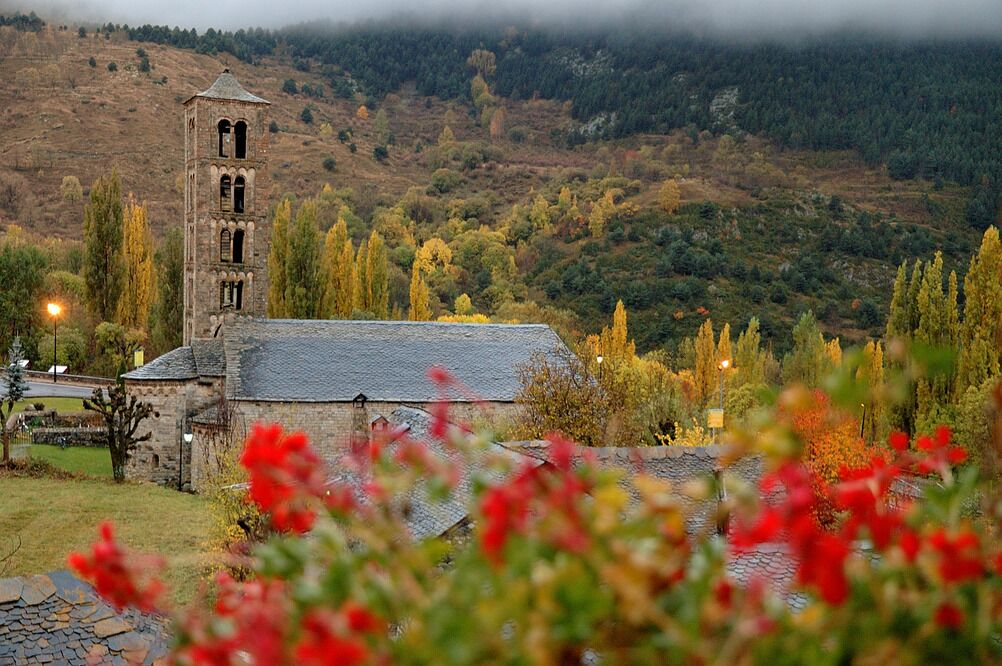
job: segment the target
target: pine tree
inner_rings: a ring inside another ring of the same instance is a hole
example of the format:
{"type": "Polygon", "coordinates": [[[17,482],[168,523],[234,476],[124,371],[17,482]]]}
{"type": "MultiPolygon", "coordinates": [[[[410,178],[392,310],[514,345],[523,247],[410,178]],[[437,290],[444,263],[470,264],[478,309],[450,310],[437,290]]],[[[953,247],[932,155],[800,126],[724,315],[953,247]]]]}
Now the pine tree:
{"type": "Polygon", "coordinates": [[[718,363],[717,356],[717,347],[715,343],[712,320],[708,319],[699,327],[695,343],[695,368],[694,372],[695,394],[697,404],[704,404],[712,395],[717,382],[718,363]]]}
{"type": "Polygon", "coordinates": [[[369,306],[368,310],[372,312],[376,319],[386,320],[389,315],[388,255],[385,243],[379,233],[373,229],[369,239],[366,266],[366,287],[369,306]]]}
{"type": "Polygon", "coordinates": [[[272,216],[272,230],[268,260],[269,289],[268,296],[267,314],[269,318],[283,318],[287,317],[286,296],[286,270],[288,250],[288,241],[289,227],[291,223],[291,202],[289,198],[285,198],[277,204],[272,216]]]}
{"type": "Polygon", "coordinates": [[[748,384],[757,385],[765,383],[765,354],[761,349],[761,337],[758,318],[752,317],[749,321],[747,328],[740,334],[736,344],[734,359],[735,381],[735,386],[740,386],[748,384]]]}
{"type": "Polygon", "coordinates": [[[315,199],[308,199],[302,203],[297,211],[295,223],[288,234],[288,251],[286,259],[286,316],[295,319],[310,319],[316,317],[320,306],[319,257],[319,233],[316,220],[317,214],[317,205],[315,199]]]}
{"type": "Polygon", "coordinates": [[[957,396],[963,396],[969,387],[980,387],[986,380],[1000,375],[1000,341],[1002,322],[1002,245],[997,227],[991,226],[985,232],[978,253],[971,258],[969,269],[964,280],[964,292],[965,298],[963,323],[960,329],[960,352],[957,377],[957,396]]]}
{"type": "Polygon", "coordinates": [[[85,207],[84,222],[85,254],[84,272],[88,304],[97,321],[113,321],[118,313],[118,305],[124,286],[124,264],[122,256],[123,232],[123,217],[121,185],[117,172],[113,172],[111,176],[99,178],[90,189],[89,202],[85,207]]]}
{"type": "Polygon", "coordinates": [[[29,388],[24,376],[24,372],[21,363],[23,356],[20,339],[15,337],[10,348],[6,364],[0,368],[0,438],[2,438],[2,463],[6,464],[10,459],[9,431],[6,426],[16,404],[23,399],[29,388]]]}
{"type": "Polygon", "coordinates": [[[417,261],[412,265],[412,274],[409,293],[410,301],[410,306],[408,318],[412,321],[427,321],[431,319],[428,288],[421,274],[417,261]]]}
{"type": "Polygon", "coordinates": [[[131,194],[125,210],[123,238],[124,280],[122,295],[119,301],[117,321],[127,329],[134,329],[147,332],[149,328],[149,318],[154,296],[154,255],[153,242],[148,223],[147,208],[145,204],[138,204],[131,194]]]}

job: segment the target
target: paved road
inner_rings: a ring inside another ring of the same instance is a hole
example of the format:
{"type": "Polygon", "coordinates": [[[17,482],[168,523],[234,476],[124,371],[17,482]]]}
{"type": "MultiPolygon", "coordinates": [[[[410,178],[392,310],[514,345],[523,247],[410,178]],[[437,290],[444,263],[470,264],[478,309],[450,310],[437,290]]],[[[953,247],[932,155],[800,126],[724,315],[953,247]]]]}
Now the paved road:
{"type": "Polygon", "coordinates": [[[93,393],[93,389],[85,386],[74,385],[49,382],[27,381],[29,387],[26,397],[60,397],[89,398],[93,393]]]}

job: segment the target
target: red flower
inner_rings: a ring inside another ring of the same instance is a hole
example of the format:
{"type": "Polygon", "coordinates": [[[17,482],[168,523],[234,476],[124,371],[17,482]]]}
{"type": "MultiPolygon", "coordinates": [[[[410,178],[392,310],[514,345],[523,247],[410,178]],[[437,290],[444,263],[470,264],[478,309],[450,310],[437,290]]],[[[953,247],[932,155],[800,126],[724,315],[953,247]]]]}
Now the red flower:
{"type": "Polygon", "coordinates": [[[918,461],[917,467],[919,472],[925,474],[935,471],[945,474],[950,466],[959,464],[967,460],[967,452],[960,446],[951,446],[952,431],[946,426],[938,426],[934,438],[923,436],[917,440],[917,447],[928,454],[925,458],[918,461]]]}
{"type": "Polygon", "coordinates": [[[308,666],[348,666],[364,663],[369,659],[370,651],[364,640],[358,634],[374,634],[385,629],[385,623],[359,604],[349,602],[338,612],[322,609],[314,609],[308,612],[303,619],[301,636],[294,649],[297,664],[308,666]]]}
{"type": "Polygon", "coordinates": [[[93,583],[99,594],[119,609],[131,606],[147,612],[156,610],[165,586],[156,576],[164,565],[163,559],[153,556],[130,553],[114,541],[113,528],[111,522],[103,522],[100,526],[101,540],[93,544],[91,556],[75,552],[68,556],[68,565],[83,578],[93,583]]]}
{"type": "Polygon", "coordinates": [[[949,602],[942,602],[937,608],[934,614],[934,621],[940,626],[944,628],[956,630],[962,627],[964,620],[964,614],[957,606],[949,602]]]}
{"type": "Polygon", "coordinates": [[[250,497],[263,511],[270,514],[273,526],[280,531],[307,532],[312,528],[316,517],[316,511],[328,497],[324,467],[315,452],[310,448],[306,436],[300,432],[285,435],[278,424],[266,426],[255,424],[247,440],[240,462],[250,473],[250,497]]]}
{"type": "Polygon", "coordinates": [[[939,572],[944,581],[948,583],[956,583],[975,579],[981,576],[984,571],[980,550],[980,543],[978,537],[975,533],[964,530],[952,536],[947,533],[942,527],[931,534],[928,540],[929,545],[940,554],[939,572]]]}
{"type": "Polygon", "coordinates": [[[913,531],[907,529],[903,531],[899,540],[899,545],[909,563],[914,563],[921,545],[919,538],[913,531]]]}
{"type": "Polygon", "coordinates": [[[896,431],[889,434],[889,443],[894,450],[900,453],[906,451],[909,445],[909,439],[906,433],[896,431]]]}

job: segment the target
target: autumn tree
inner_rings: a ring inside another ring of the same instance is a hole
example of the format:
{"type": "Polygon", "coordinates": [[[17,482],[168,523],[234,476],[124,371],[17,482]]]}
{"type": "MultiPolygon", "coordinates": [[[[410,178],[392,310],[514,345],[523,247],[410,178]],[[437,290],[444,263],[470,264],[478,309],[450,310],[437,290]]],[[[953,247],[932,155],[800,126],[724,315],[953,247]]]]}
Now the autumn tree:
{"type": "Polygon", "coordinates": [[[363,239],[360,244],[355,257],[355,263],[353,293],[353,310],[367,311],[368,307],[367,271],[368,265],[367,257],[368,253],[367,239],[363,239]]]}
{"type": "Polygon", "coordinates": [[[465,316],[474,314],[474,310],[471,298],[466,293],[462,293],[454,300],[454,314],[458,316],[465,316]]]}
{"type": "Polygon", "coordinates": [[[153,309],[151,337],[154,348],[162,352],[181,346],[183,339],[182,323],[183,319],[183,282],[184,260],[183,235],[181,229],[173,228],[167,231],[162,245],[155,254],[157,294],[157,298],[153,309]]]}
{"type": "Polygon", "coordinates": [[[21,364],[23,354],[19,338],[15,337],[9,350],[7,362],[0,373],[0,437],[2,437],[2,463],[7,464],[10,460],[10,434],[7,428],[7,422],[11,415],[16,404],[23,399],[29,388],[24,377],[24,369],[21,364]]]}
{"type": "Polygon", "coordinates": [[[431,319],[431,314],[429,302],[429,293],[427,285],[423,278],[417,261],[415,261],[412,267],[412,275],[410,285],[409,294],[410,306],[408,316],[409,320],[414,321],[427,321],[431,319]]]}
{"type": "Polygon", "coordinates": [[[123,235],[123,217],[121,185],[117,172],[113,171],[111,175],[99,178],[91,188],[89,202],[85,207],[84,220],[84,232],[85,250],[84,273],[87,289],[88,304],[95,318],[100,321],[113,321],[118,313],[118,304],[124,287],[125,271],[122,255],[123,235]]]}
{"type": "Polygon", "coordinates": [[[285,296],[286,316],[293,319],[311,319],[317,316],[320,304],[319,257],[319,233],[316,220],[317,205],[315,199],[307,199],[298,208],[295,221],[288,235],[288,250],[286,258],[286,291],[285,296]]]}
{"type": "Polygon", "coordinates": [[[474,69],[476,73],[486,79],[492,77],[496,70],[496,57],[494,53],[485,49],[479,48],[472,51],[467,61],[468,66],[474,69]]]}
{"type": "Polygon", "coordinates": [[[383,144],[387,143],[390,134],[388,117],[385,109],[381,108],[376,113],[374,123],[374,127],[378,141],[383,144]]]}
{"type": "Polygon", "coordinates": [[[368,120],[369,116],[369,111],[365,105],[360,105],[356,112],[356,117],[360,120],[364,121],[368,120]]]}
{"type": "Polygon", "coordinates": [[[367,305],[366,310],[370,312],[378,319],[386,319],[389,313],[388,255],[385,242],[379,233],[373,229],[368,242],[368,252],[366,260],[366,283],[367,305]]]}
{"type": "Polygon", "coordinates": [[[664,182],[659,191],[659,204],[663,211],[670,215],[672,215],[678,211],[680,204],[680,191],[678,185],[674,179],[669,179],[664,182]]]}
{"type": "Polygon", "coordinates": [[[321,306],[321,316],[325,318],[347,319],[351,317],[354,301],[354,251],[347,229],[347,224],[343,218],[339,218],[336,224],[330,228],[326,234],[321,266],[321,279],[323,291],[323,298],[321,306]]]}
{"type": "Polygon", "coordinates": [[[128,329],[116,322],[101,322],[95,329],[95,339],[98,350],[104,360],[104,364],[107,370],[119,376],[128,370],[134,353],[142,345],[145,335],[142,331],[135,329],[128,329]]]}
{"type": "Polygon", "coordinates": [[[603,237],[605,228],[615,212],[616,208],[613,191],[610,190],[605,192],[601,198],[592,204],[592,208],[588,220],[589,231],[593,237],[598,238],[603,237]]]}
{"type": "Polygon", "coordinates": [[[708,319],[703,322],[698,331],[695,343],[694,396],[698,404],[705,404],[712,395],[717,383],[718,362],[717,355],[717,348],[715,343],[712,320],[708,319]]]}
{"type": "Polygon", "coordinates": [[[456,139],[454,134],[450,127],[446,125],[441,132],[437,140],[438,146],[444,146],[449,144],[455,142],[456,139]]]}
{"type": "Polygon", "coordinates": [[[766,352],[761,349],[761,334],[759,328],[759,321],[757,317],[752,317],[745,330],[740,333],[735,347],[734,358],[734,386],[765,384],[766,379],[765,374],[766,352]]]}
{"type": "Polygon", "coordinates": [[[267,314],[269,318],[283,318],[287,316],[286,297],[286,290],[287,286],[286,273],[289,228],[291,221],[291,201],[287,196],[277,204],[272,214],[272,228],[268,261],[269,288],[268,295],[267,314]]]}
{"type": "Polygon", "coordinates": [[[125,328],[148,331],[150,313],[154,296],[154,252],[152,236],[149,228],[147,207],[145,203],[139,205],[131,194],[124,213],[123,248],[124,278],[122,295],[119,301],[117,319],[125,328]]]}
{"type": "Polygon", "coordinates": [[[872,443],[880,441],[884,435],[885,412],[883,396],[884,392],[884,365],[882,345],[880,341],[868,341],[861,353],[859,365],[856,372],[856,380],[865,389],[862,407],[862,429],[864,441],[872,443]]]}
{"type": "Polygon", "coordinates": [[[143,421],[151,415],[158,416],[152,405],[127,394],[123,378],[119,378],[115,384],[107,388],[107,394],[103,388],[94,389],[92,397],[83,401],[83,409],[96,412],[101,415],[105,429],[105,441],[110,453],[114,479],[118,484],[125,481],[125,468],[132,453],[139,443],[149,440],[152,436],[152,431],[139,436],[137,433],[143,421]]]}
{"type": "Polygon", "coordinates": [[[959,338],[960,355],[958,361],[956,393],[960,397],[971,387],[979,387],[987,380],[1000,374],[1000,341],[1002,337],[1002,245],[997,227],[991,226],[986,230],[977,254],[972,257],[964,282],[964,315],[959,338]]]}
{"type": "Polygon", "coordinates": [[[827,347],[821,331],[813,312],[809,310],[802,315],[793,329],[794,348],[783,359],[783,379],[788,383],[799,382],[811,388],[817,387],[832,366],[831,355],[832,350],[827,347]]]}
{"type": "Polygon", "coordinates": [[[63,177],[60,188],[60,194],[63,199],[70,203],[75,203],[81,200],[83,192],[81,184],[79,180],[76,176],[70,175],[63,177]]]}
{"type": "MultiPolygon", "coordinates": [[[[921,285],[917,299],[918,325],[913,338],[926,349],[952,350],[956,348],[959,331],[957,308],[957,281],[955,273],[951,273],[948,289],[943,289],[943,264],[941,252],[937,252],[932,262],[927,262],[923,271],[921,285]]],[[[916,425],[919,430],[928,430],[940,423],[953,421],[946,416],[945,412],[952,403],[955,380],[951,371],[945,368],[927,368],[923,376],[918,379],[916,389],[916,425]]]]}

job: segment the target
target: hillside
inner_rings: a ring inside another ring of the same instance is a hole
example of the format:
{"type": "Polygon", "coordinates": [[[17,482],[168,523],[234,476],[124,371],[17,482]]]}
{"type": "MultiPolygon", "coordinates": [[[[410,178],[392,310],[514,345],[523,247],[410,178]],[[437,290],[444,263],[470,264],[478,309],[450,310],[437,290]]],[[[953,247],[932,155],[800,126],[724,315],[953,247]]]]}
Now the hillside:
{"type": "MultiPolygon", "coordinates": [[[[672,347],[708,316],[740,326],[753,314],[763,317],[763,333],[783,350],[794,318],[802,309],[814,308],[828,331],[855,342],[881,330],[896,264],[943,249],[948,267],[961,271],[979,233],[963,219],[970,190],[945,182],[890,179],[884,166],[868,164],[855,152],[794,150],[748,134],[677,131],[667,134],[639,134],[569,146],[573,106],[552,101],[496,98],[505,113],[504,130],[492,138],[469,99],[444,100],[419,94],[416,82],[406,81],[385,96],[332,97],[330,70],[283,47],[248,64],[232,57],[128,40],[124,31],[85,34],[46,27],[37,33],[0,27],[0,93],[6,102],[0,122],[0,178],[14,183],[20,199],[0,211],[0,222],[15,222],[44,236],[81,239],[82,202],[63,199],[59,187],[64,176],[76,176],[85,187],[113,167],[122,175],[124,190],[149,203],[155,235],[181,223],[182,101],[208,86],[227,65],[246,88],[271,101],[277,131],[271,135],[272,201],[285,192],[310,197],[330,182],[364,223],[352,235],[362,238],[379,208],[401,204],[406,225],[418,243],[437,235],[453,245],[459,272],[432,283],[434,309],[443,313],[459,293],[469,292],[477,309],[491,314],[510,296],[573,311],[578,331],[597,331],[620,297],[631,311],[631,329],[642,349],[672,347]],[[502,251],[518,268],[498,290],[498,265],[488,265],[483,251],[464,266],[460,247],[481,224],[501,233],[502,251]],[[594,203],[613,190],[616,209],[601,237],[590,237],[586,222],[594,203]],[[678,181],[682,207],[668,216],[658,206],[658,191],[667,177],[678,181]],[[560,193],[565,187],[576,199],[582,216],[573,224],[560,224],[560,193]],[[531,225],[529,207],[542,196],[553,224],[542,230],[531,225]],[[456,141],[437,146],[446,124],[456,141]],[[326,89],[323,98],[303,94],[304,87],[326,89]],[[388,157],[376,160],[372,151],[386,142],[388,157]],[[147,55],[151,71],[141,72],[140,47],[147,55]],[[362,102],[370,106],[368,120],[356,116],[362,102]],[[341,142],[338,131],[351,128],[352,138],[341,142]],[[300,116],[307,105],[314,119],[308,124],[300,116]],[[378,111],[385,112],[387,128],[378,128],[378,111]],[[332,172],[323,166],[327,156],[336,160],[332,172]],[[298,93],[282,92],[291,78],[298,93]]],[[[406,307],[410,251],[394,254],[391,301],[406,307]]]]}

